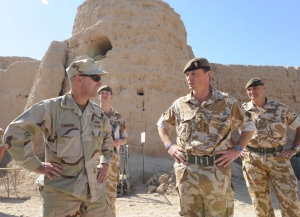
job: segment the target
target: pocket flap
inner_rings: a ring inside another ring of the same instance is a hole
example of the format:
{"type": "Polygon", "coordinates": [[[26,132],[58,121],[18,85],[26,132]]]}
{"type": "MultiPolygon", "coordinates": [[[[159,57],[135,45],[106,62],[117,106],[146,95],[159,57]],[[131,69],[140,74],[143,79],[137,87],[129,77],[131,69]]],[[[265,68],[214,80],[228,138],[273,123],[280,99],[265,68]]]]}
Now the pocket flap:
{"type": "Polygon", "coordinates": [[[196,112],[194,111],[185,111],[181,114],[182,120],[182,122],[188,121],[193,119],[195,116],[196,112]]]}
{"type": "Polygon", "coordinates": [[[92,129],[92,131],[95,136],[104,137],[105,135],[103,131],[99,129],[92,129]]]}

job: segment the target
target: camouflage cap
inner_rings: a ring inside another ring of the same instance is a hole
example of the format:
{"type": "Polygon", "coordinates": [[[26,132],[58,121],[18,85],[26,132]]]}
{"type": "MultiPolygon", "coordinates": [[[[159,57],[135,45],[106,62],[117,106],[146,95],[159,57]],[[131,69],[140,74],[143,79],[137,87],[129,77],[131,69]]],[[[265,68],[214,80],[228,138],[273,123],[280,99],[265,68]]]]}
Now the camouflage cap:
{"type": "Polygon", "coordinates": [[[183,73],[186,73],[187,71],[191,71],[202,68],[205,69],[206,69],[210,70],[210,65],[207,59],[201,57],[199,58],[194,58],[189,61],[184,68],[183,73]]]}
{"type": "Polygon", "coordinates": [[[253,87],[257,86],[264,85],[263,81],[259,78],[253,78],[249,80],[246,85],[245,88],[246,89],[249,87],[253,87]]]}
{"type": "Polygon", "coordinates": [[[86,58],[88,59],[84,59],[72,62],[68,68],[67,67],[66,71],[68,75],[68,78],[70,78],[78,74],[97,75],[99,74],[104,75],[109,73],[102,70],[97,66],[92,58],[86,58]]]}
{"type": "Polygon", "coordinates": [[[112,88],[107,85],[104,85],[100,87],[98,91],[98,95],[100,92],[101,91],[103,90],[111,92],[112,95],[112,88]]]}

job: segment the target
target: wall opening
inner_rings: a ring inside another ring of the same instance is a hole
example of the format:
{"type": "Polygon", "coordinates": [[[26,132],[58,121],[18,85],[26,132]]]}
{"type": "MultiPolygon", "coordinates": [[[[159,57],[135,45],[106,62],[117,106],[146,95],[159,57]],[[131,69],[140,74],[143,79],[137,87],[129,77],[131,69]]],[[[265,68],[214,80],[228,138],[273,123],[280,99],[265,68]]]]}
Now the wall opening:
{"type": "Polygon", "coordinates": [[[103,36],[105,37],[100,37],[92,42],[90,49],[89,48],[87,54],[91,57],[96,61],[101,60],[105,58],[108,51],[112,49],[112,45],[110,40],[107,37],[103,36]]]}

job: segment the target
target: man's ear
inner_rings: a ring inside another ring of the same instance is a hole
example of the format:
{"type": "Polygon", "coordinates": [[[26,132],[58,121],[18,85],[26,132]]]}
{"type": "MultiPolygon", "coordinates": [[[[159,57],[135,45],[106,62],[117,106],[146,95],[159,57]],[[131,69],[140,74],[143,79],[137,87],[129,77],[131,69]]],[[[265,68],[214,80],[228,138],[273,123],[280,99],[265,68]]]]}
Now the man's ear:
{"type": "Polygon", "coordinates": [[[82,81],[82,77],[78,75],[75,75],[74,78],[75,81],[79,83],[83,82],[82,81]]]}
{"type": "Polygon", "coordinates": [[[210,79],[212,77],[212,73],[210,69],[208,72],[207,70],[207,75],[210,79]]]}

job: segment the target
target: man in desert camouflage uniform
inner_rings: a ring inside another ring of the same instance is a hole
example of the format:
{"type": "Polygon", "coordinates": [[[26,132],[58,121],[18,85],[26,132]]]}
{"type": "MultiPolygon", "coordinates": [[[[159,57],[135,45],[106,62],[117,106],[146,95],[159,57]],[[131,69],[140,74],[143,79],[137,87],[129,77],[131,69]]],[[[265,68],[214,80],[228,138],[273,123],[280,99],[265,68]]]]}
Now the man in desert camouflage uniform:
{"type": "Polygon", "coordinates": [[[243,172],[254,207],[255,211],[257,217],[275,217],[270,194],[270,182],[271,182],[276,194],[283,217],[300,217],[300,204],[297,197],[298,183],[289,159],[299,151],[300,139],[300,119],[295,112],[291,110],[283,103],[271,100],[265,97],[265,92],[266,88],[262,80],[258,78],[253,78],[246,84],[245,88],[251,101],[242,105],[244,109],[250,112],[257,129],[247,146],[247,150],[243,151],[242,155],[243,159],[243,172]],[[282,146],[286,144],[286,134],[287,126],[296,131],[296,133],[292,148],[283,150],[282,146]]]}
{"type": "Polygon", "coordinates": [[[1,127],[0,130],[0,161],[1,161],[5,153],[5,147],[6,146],[2,145],[2,137],[4,133],[4,131],[1,127]]]}
{"type": "Polygon", "coordinates": [[[102,110],[106,114],[109,119],[112,126],[112,134],[114,141],[114,152],[105,182],[107,194],[111,201],[111,206],[115,214],[116,213],[116,209],[115,205],[117,193],[117,186],[119,182],[119,177],[120,169],[119,164],[120,160],[119,151],[120,145],[123,145],[127,143],[127,139],[128,135],[126,129],[125,123],[121,115],[111,107],[111,102],[113,98],[113,93],[111,87],[107,86],[108,85],[103,85],[98,91],[98,97],[100,102],[100,106],[102,110]],[[117,129],[119,132],[114,133],[117,129]],[[118,136],[120,138],[114,138],[118,136]]]}
{"type": "Polygon", "coordinates": [[[180,201],[180,210],[179,212],[181,216],[200,217],[209,216],[218,217],[222,216],[226,217],[233,216],[234,206],[234,192],[231,186],[231,171],[229,165],[233,161],[239,156],[241,151],[246,145],[250,139],[255,129],[254,123],[251,121],[250,114],[243,112],[235,99],[227,94],[219,91],[211,86],[209,82],[212,75],[209,62],[204,58],[194,58],[187,63],[183,71],[186,77],[191,92],[187,95],[176,100],[167,111],[163,113],[157,124],[159,133],[168,153],[175,159],[174,170],[175,170],[176,180],[180,201]],[[231,133],[237,126],[240,129],[242,134],[236,146],[231,148],[229,141],[231,137],[231,133]],[[170,137],[170,126],[176,126],[177,141],[173,143],[170,137]]]}
{"type": "Polygon", "coordinates": [[[9,124],[3,138],[5,146],[11,156],[25,168],[36,173],[42,174],[37,180],[40,189],[42,208],[42,216],[48,217],[53,216],[57,217],[68,216],[83,216],[87,217],[96,216],[114,216],[106,198],[106,194],[104,181],[109,165],[113,149],[112,145],[111,128],[108,118],[102,112],[99,106],[88,99],[97,96],[97,91],[101,84],[101,78],[106,72],[100,70],[91,58],[85,59],[73,62],[66,70],[70,82],[71,90],[63,96],[42,101],[34,105],[9,124]],[[34,145],[30,138],[40,132],[43,132],[45,148],[45,162],[41,162],[34,154],[33,149],[34,145]]]}

